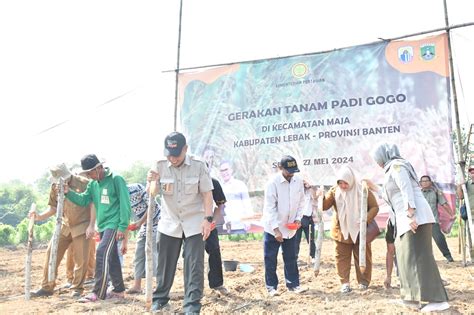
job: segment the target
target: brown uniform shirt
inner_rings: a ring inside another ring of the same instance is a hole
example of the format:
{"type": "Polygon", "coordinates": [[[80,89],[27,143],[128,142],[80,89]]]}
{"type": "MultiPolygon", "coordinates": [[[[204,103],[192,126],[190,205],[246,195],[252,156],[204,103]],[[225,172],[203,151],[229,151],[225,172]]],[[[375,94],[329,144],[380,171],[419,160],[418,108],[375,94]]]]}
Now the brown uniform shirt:
{"type": "MultiPolygon", "coordinates": [[[[352,240],[350,237],[345,241],[341,230],[339,221],[338,216],[338,210],[336,204],[335,198],[335,194],[337,186],[334,186],[327,192],[323,201],[323,209],[328,210],[332,205],[335,210],[332,218],[331,237],[335,240],[340,242],[349,244],[353,244],[352,240]]],[[[375,197],[369,189],[368,194],[368,203],[367,223],[369,223],[374,219],[378,212],[379,208],[375,197]]],[[[355,211],[359,211],[359,209],[352,209],[355,211]]]]}
{"type": "MultiPolygon", "coordinates": [[[[65,197],[64,203],[61,233],[66,236],[70,234],[74,237],[84,234],[90,222],[90,208],[92,204],[86,207],[81,207],[75,204],[66,198],[65,197]]],[[[83,192],[86,188],[89,180],[80,176],[72,175],[68,183],[70,189],[71,189],[78,193],[83,192]]],[[[58,198],[57,194],[54,190],[54,185],[51,187],[48,205],[57,208],[58,198]]]]}

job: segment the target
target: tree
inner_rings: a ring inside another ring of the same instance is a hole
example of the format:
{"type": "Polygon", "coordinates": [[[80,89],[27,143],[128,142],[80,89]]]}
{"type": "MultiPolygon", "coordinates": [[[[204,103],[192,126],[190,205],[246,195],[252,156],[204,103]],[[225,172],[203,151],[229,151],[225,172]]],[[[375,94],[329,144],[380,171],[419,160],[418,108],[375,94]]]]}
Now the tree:
{"type": "Polygon", "coordinates": [[[140,183],[144,185],[146,184],[146,179],[147,173],[150,168],[149,164],[146,164],[146,163],[142,161],[138,161],[133,164],[132,165],[129,169],[121,172],[121,174],[124,178],[126,182],[130,184],[133,183],[140,183]]]}
{"type": "Polygon", "coordinates": [[[49,195],[49,192],[51,187],[51,183],[49,179],[50,177],[50,172],[46,171],[48,172],[44,172],[42,176],[34,181],[34,184],[38,193],[41,195],[49,195]]]}
{"type": "Polygon", "coordinates": [[[38,203],[38,198],[32,187],[21,182],[21,181],[16,180],[9,183],[0,185],[0,223],[16,226],[24,218],[26,217],[31,205],[33,202],[38,203]]]}

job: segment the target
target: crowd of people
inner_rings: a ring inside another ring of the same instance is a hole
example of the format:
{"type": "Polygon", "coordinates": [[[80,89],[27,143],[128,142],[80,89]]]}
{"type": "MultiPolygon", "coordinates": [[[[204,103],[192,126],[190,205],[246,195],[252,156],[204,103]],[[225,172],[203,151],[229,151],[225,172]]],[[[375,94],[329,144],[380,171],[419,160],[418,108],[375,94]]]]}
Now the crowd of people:
{"type": "MultiPolygon", "coordinates": [[[[93,302],[110,298],[124,299],[125,294],[142,294],[141,284],[146,268],[145,249],[147,229],[151,228],[154,247],[152,261],[156,285],[153,294],[152,311],[170,311],[169,300],[179,258],[183,259],[184,286],[183,313],[200,313],[204,284],[204,252],[208,253],[208,283],[210,288],[221,294],[229,294],[223,279],[222,263],[216,218],[224,218],[223,229],[237,233],[245,233],[246,227],[239,219],[242,215],[251,216],[250,198],[245,184],[233,177],[231,163],[226,161],[219,165],[223,183],[212,177],[207,163],[189,154],[187,141],[183,133],[173,132],[166,137],[164,143],[164,159],[157,161],[147,175],[147,185],[127,184],[123,177],[114,173],[94,154],[88,154],[81,159],[81,172],[74,175],[64,163],[51,167],[51,186],[48,210],[42,213],[31,212],[30,215],[40,222],[55,214],[58,206],[58,184],[62,178],[65,196],[63,218],[58,244],[55,275],[64,255],[68,249],[67,277],[72,296],[80,302],[93,302]],[[137,230],[134,260],[134,285],[126,291],[123,278],[121,257],[128,249],[128,230],[137,230]],[[154,203],[152,227],[147,227],[147,210],[154,186],[158,188],[161,203],[154,203]],[[92,291],[85,294],[84,283],[94,282],[92,291]],[[129,222],[132,214],[136,222],[129,222]],[[99,242],[96,249],[96,232],[99,242]]],[[[330,234],[335,244],[335,268],[341,284],[341,294],[351,293],[350,274],[353,256],[359,291],[370,287],[372,271],[372,254],[370,241],[360,244],[361,220],[366,220],[368,227],[374,220],[379,210],[377,195],[390,206],[385,238],[387,244],[385,288],[390,288],[394,262],[400,284],[400,299],[396,303],[424,311],[441,311],[449,308],[448,297],[432,251],[432,238],[448,262],[452,262],[453,258],[439,224],[438,206],[453,217],[455,213],[429,175],[417,176],[411,163],[402,157],[396,145],[384,143],[372,150],[373,160],[384,170],[384,181],[381,187],[357,176],[356,171],[349,166],[344,166],[336,173],[336,182],[328,191],[299,176],[300,169],[295,158],[290,155],[283,156],[278,164],[278,172],[269,179],[265,187],[262,215],[264,276],[268,297],[279,295],[277,271],[277,257],[280,250],[283,256],[284,282],[287,290],[294,294],[301,294],[308,290],[300,283],[298,259],[302,234],[309,244],[311,263],[316,262],[315,228],[317,211],[333,210],[330,234]],[[361,247],[366,254],[362,268],[359,255],[361,247]],[[369,188],[367,195],[363,194],[365,183],[369,188]],[[318,200],[322,208],[318,209],[318,200]]],[[[52,241],[48,248],[41,286],[32,297],[52,296],[57,281],[47,279],[52,241]]],[[[466,183],[467,191],[474,205],[474,168],[470,168],[471,179],[466,183]]]]}

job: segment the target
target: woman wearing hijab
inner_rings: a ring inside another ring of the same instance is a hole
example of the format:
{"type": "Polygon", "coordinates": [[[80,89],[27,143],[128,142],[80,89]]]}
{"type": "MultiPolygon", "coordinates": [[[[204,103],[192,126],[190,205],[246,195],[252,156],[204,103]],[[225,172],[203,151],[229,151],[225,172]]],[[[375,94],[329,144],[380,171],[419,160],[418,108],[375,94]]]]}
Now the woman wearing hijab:
{"type": "Polygon", "coordinates": [[[383,188],[383,199],[392,207],[395,229],[394,233],[400,283],[401,304],[411,307],[420,308],[423,302],[429,302],[420,310],[427,312],[444,310],[449,308],[448,297],[442,282],[439,271],[433,256],[431,239],[432,231],[432,225],[435,221],[430,207],[423,195],[418,183],[416,174],[411,164],[400,156],[399,148],[394,144],[384,144],[380,145],[372,152],[372,156],[376,163],[384,169],[385,174],[383,188]]]}
{"type": "MultiPolygon", "coordinates": [[[[342,285],[341,290],[342,294],[351,292],[350,282],[351,255],[355,256],[354,259],[357,280],[361,290],[367,289],[371,281],[372,263],[371,243],[366,243],[366,267],[364,272],[362,273],[359,266],[359,241],[358,237],[360,228],[360,209],[362,193],[362,187],[360,183],[356,178],[352,169],[345,165],[337,174],[337,185],[334,186],[325,194],[323,202],[323,210],[327,210],[334,206],[334,211],[331,230],[331,237],[335,240],[336,269],[342,285]]],[[[378,212],[378,206],[374,195],[369,190],[368,195],[367,223],[369,223],[374,219],[378,212]]],[[[319,191],[319,195],[323,195],[324,191],[319,191]]]]}

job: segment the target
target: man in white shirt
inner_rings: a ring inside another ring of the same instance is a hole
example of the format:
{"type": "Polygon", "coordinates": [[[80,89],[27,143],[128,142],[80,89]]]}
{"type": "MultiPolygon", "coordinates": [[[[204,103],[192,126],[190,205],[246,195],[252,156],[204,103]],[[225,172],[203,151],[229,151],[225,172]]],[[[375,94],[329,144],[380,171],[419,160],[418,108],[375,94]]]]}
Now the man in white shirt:
{"type": "Polygon", "coordinates": [[[248,227],[243,221],[243,219],[252,217],[254,213],[252,209],[250,198],[247,186],[244,182],[234,178],[231,163],[227,161],[223,161],[220,165],[220,172],[222,180],[221,182],[223,190],[227,200],[225,207],[225,216],[224,218],[228,232],[234,234],[245,234],[248,227]]]}
{"type": "Polygon", "coordinates": [[[275,175],[267,184],[265,191],[265,196],[263,213],[264,235],[264,251],[265,273],[265,281],[269,296],[273,296],[277,295],[278,278],[276,273],[277,263],[277,257],[280,246],[282,247],[286,285],[289,291],[295,293],[301,293],[307,290],[300,287],[298,269],[296,255],[296,231],[301,225],[301,221],[305,199],[303,181],[301,178],[294,176],[294,173],[299,171],[296,160],[292,157],[287,155],[282,157],[279,167],[281,172],[275,175]]]}

